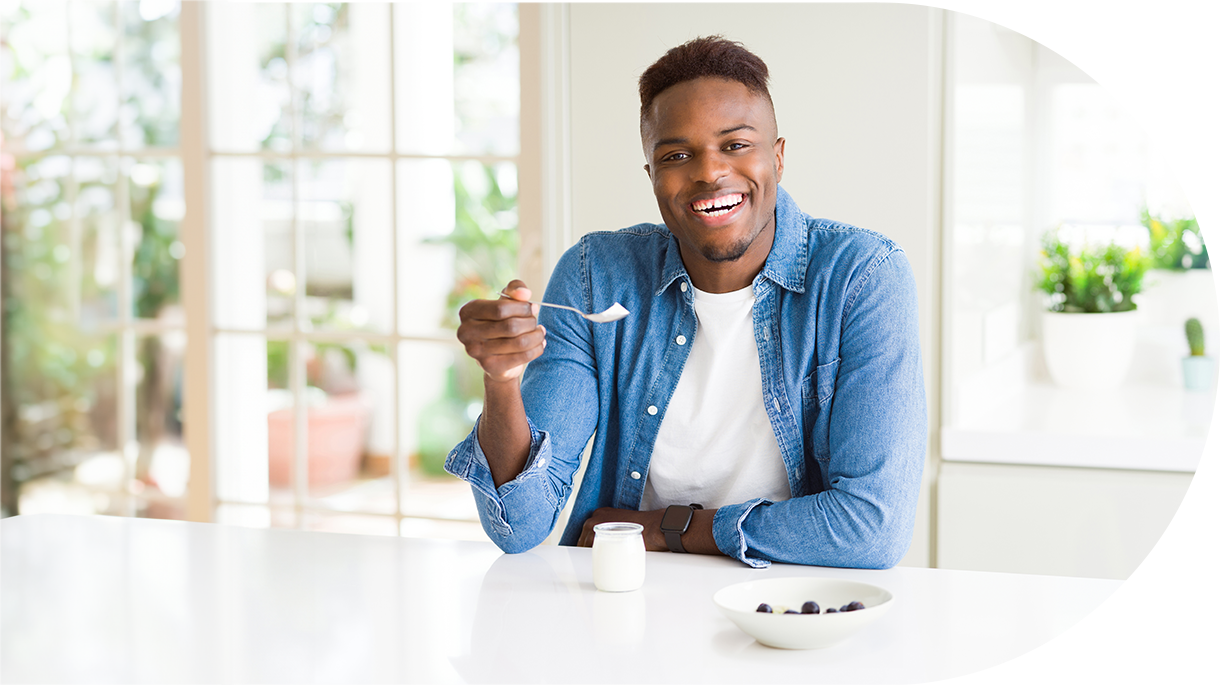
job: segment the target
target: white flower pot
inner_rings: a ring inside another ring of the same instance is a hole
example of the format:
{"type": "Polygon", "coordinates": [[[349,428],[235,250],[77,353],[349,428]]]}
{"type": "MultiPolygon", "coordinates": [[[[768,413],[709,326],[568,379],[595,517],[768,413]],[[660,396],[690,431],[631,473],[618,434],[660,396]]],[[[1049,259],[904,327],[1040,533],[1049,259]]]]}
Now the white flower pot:
{"type": "Polygon", "coordinates": [[[1046,367],[1055,384],[1064,388],[1104,390],[1119,387],[1129,371],[1134,353],[1138,310],[1125,312],[1109,313],[1077,313],[1045,312],[1042,319],[1042,340],[1046,367]]]}
{"type": "Polygon", "coordinates": [[[1182,358],[1182,364],[1185,388],[1189,390],[1209,390],[1214,380],[1214,358],[1206,356],[1189,356],[1182,358]]]}

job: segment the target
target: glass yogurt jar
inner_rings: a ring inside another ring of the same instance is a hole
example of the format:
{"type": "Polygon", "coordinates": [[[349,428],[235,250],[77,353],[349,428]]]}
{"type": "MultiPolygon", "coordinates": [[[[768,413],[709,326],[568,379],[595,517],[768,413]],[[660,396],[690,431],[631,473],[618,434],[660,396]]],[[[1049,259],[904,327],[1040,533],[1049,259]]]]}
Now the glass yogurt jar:
{"type": "Polygon", "coordinates": [[[645,570],[645,547],[642,534],[643,528],[640,524],[623,522],[611,522],[595,525],[594,530],[595,536],[592,553],[594,583],[597,589],[606,592],[624,592],[636,590],[643,585],[645,570]]]}

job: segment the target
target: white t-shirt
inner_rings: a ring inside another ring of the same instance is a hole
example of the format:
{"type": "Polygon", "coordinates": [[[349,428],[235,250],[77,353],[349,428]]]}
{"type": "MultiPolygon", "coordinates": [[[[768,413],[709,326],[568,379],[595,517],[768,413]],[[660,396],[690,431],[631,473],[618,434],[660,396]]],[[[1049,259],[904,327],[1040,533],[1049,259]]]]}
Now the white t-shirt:
{"type": "Polygon", "coordinates": [[[652,455],[640,511],[660,509],[673,504],[701,503],[707,510],[760,497],[775,501],[788,499],[791,495],[784,463],[764,405],[760,365],[752,323],[753,289],[749,286],[735,292],[715,294],[693,289],[697,326],[691,350],[661,424],[652,455]]]}

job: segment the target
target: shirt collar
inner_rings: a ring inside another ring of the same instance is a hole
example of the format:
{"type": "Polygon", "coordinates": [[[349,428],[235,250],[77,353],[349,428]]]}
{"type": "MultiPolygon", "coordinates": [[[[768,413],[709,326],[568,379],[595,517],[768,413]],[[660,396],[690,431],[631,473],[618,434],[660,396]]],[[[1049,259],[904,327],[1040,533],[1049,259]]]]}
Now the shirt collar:
{"type": "MultiPolygon", "coordinates": [[[[768,258],[756,280],[767,278],[795,293],[805,293],[805,278],[808,262],[808,245],[805,216],[787,192],[778,185],[776,196],[774,241],[768,258]]],[[[660,280],[654,296],[661,295],[674,281],[686,275],[677,240],[672,236],[668,243],[660,280]]]]}

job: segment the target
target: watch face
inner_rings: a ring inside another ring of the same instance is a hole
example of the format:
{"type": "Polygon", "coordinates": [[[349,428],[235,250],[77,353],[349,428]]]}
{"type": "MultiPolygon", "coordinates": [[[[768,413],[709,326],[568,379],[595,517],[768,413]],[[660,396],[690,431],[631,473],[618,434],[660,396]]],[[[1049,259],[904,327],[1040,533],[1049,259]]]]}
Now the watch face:
{"type": "Polygon", "coordinates": [[[692,517],[692,509],[686,506],[678,505],[673,505],[666,508],[660,528],[663,530],[685,531],[692,517]]]}

